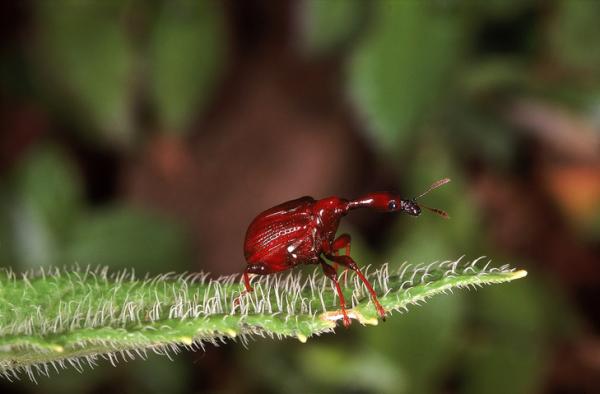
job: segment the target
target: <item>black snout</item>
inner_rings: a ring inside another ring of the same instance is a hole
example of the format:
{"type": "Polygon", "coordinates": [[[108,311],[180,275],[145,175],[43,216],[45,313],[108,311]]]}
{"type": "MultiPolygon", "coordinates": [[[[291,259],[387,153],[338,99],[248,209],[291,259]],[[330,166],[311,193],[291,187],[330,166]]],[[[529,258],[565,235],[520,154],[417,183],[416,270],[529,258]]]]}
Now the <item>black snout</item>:
{"type": "Polygon", "coordinates": [[[403,200],[402,203],[403,206],[402,209],[404,212],[412,216],[419,216],[421,212],[421,208],[419,206],[415,201],[409,200],[403,200]]]}

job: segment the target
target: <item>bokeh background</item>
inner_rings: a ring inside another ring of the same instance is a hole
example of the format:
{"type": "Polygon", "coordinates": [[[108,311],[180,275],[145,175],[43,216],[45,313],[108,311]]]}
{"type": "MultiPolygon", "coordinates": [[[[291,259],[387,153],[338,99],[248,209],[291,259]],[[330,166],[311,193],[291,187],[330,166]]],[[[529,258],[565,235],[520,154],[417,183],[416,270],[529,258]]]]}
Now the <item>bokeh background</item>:
{"type": "Polygon", "coordinates": [[[209,271],[216,275],[240,272],[244,266],[242,247],[246,226],[259,211],[300,195],[356,197],[368,191],[391,190],[413,197],[438,178],[451,177],[453,182],[427,196],[426,203],[449,211],[451,221],[425,214],[417,219],[368,211],[352,213],[342,225],[353,237],[353,256],[362,265],[414,263],[487,255],[499,265],[507,263],[530,271],[525,281],[435,298],[426,305],[374,327],[353,326],[308,342],[257,340],[247,347],[233,343],[196,353],[125,363],[116,368],[106,364],[82,374],[69,370],[34,383],[0,381],[1,393],[137,393],[245,392],[278,393],[600,393],[600,23],[600,1],[474,1],[310,1],[29,1],[2,2],[0,6],[0,265],[17,269],[74,263],[134,268],[136,272],[209,271]]]}

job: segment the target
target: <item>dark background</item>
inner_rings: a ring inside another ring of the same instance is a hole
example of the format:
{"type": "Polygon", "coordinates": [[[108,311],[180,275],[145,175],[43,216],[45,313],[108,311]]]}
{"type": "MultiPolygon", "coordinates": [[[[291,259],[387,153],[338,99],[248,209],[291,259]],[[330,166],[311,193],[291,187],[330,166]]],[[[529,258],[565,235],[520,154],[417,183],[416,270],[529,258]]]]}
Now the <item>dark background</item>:
{"type": "Polygon", "coordinates": [[[342,225],[354,237],[352,254],[361,265],[416,263],[487,255],[498,265],[507,263],[529,270],[529,277],[514,283],[440,297],[376,327],[353,327],[308,342],[257,340],[246,348],[236,343],[177,356],[173,362],[159,357],[77,373],[70,370],[34,383],[0,381],[1,393],[128,392],[162,392],[543,393],[600,392],[600,246],[600,2],[592,1],[239,1],[34,1],[2,2],[0,9],[0,265],[20,270],[46,265],[85,264],[135,268],[137,273],[200,270],[224,275],[244,270],[242,244],[247,225],[258,212],[299,195],[356,197],[369,191],[392,190],[408,197],[418,194],[435,180],[449,176],[453,182],[428,196],[425,203],[449,211],[450,222],[426,213],[417,219],[368,211],[352,213],[342,225]]]}

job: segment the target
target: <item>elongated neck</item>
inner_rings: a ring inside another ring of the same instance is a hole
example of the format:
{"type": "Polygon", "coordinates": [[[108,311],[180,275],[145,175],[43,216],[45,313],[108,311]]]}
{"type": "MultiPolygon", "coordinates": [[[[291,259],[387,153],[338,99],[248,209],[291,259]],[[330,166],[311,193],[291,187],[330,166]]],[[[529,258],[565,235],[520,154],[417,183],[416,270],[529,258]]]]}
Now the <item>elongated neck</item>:
{"type": "Polygon", "coordinates": [[[348,203],[348,209],[367,208],[375,209],[375,210],[388,212],[396,210],[400,208],[401,200],[399,196],[389,192],[372,192],[364,195],[357,199],[353,200],[348,203]]]}
{"type": "Polygon", "coordinates": [[[369,208],[374,206],[375,204],[375,198],[371,195],[367,195],[348,202],[347,205],[348,210],[352,210],[362,208],[369,208]]]}

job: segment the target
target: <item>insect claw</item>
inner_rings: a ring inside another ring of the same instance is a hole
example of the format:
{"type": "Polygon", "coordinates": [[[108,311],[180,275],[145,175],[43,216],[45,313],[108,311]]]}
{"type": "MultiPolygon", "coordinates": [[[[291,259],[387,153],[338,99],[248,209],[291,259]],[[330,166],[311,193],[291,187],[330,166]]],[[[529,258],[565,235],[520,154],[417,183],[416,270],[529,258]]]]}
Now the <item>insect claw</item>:
{"type": "Polygon", "coordinates": [[[344,327],[347,329],[351,325],[351,321],[345,312],[344,310],[343,323],[344,327]]]}

